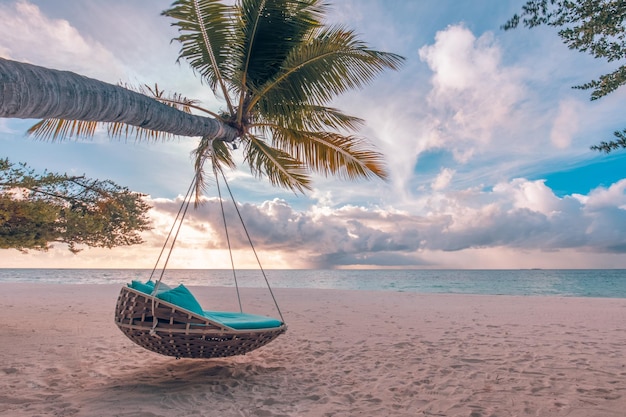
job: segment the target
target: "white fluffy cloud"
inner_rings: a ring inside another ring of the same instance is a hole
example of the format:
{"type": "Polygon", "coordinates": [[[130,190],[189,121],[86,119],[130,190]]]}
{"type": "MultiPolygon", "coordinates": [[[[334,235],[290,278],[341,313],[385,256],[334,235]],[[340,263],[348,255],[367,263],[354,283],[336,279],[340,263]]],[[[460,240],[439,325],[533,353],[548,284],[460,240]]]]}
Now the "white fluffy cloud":
{"type": "Polygon", "coordinates": [[[440,172],[436,178],[431,185],[431,188],[435,191],[443,190],[449,185],[455,173],[454,169],[444,168],[440,172]]]}
{"type": "Polygon", "coordinates": [[[579,122],[583,108],[582,104],[577,100],[571,99],[567,99],[560,102],[557,116],[554,122],[550,135],[551,142],[556,148],[563,149],[569,147],[575,134],[579,132],[579,122]]]}
{"type": "Polygon", "coordinates": [[[626,211],[626,179],[623,179],[612,185],[607,188],[600,187],[592,191],[587,198],[584,199],[585,204],[591,209],[596,210],[600,210],[604,208],[618,208],[626,211]]]}
{"type": "Polygon", "coordinates": [[[54,68],[74,71],[92,77],[111,82],[117,82],[125,77],[122,65],[115,59],[114,55],[99,42],[82,36],[79,31],[66,20],[60,19],[53,19],[45,16],[37,6],[25,0],[19,0],[15,2],[0,4],[0,56],[16,60],[54,68]]]}
{"type": "MultiPolygon", "coordinates": [[[[415,73],[414,85],[397,92],[389,102],[360,100],[359,108],[370,129],[367,134],[382,144],[392,172],[392,184],[397,200],[410,205],[411,195],[415,190],[415,172],[419,172],[421,166],[416,164],[421,155],[432,149],[443,149],[452,154],[457,163],[469,164],[475,160],[477,154],[489,152],[502,145],[510,149],[514,146],[511,132],[521,131],[527,116],[519,109],[528,98],[523,69],[503,63],[501,47],[491,31],[477,37],[466,27],[458,23],[438,32],[433,43],[419,48],[418,58],[428,66],[429,74],[415,73]]],[[[454,165],[441,172],[439,176],[421,184],[437,191],[448,186],[453,178],[463,180],[454,165]]]]}
{"type": "Polygon", "coordinates": [[[431,80],[432,88],[428,98],[428,103],[432,110],[432,132],[437,137],[440,146],[449,146],[455,148],[459,160],[466,161],[473,154],[473,146],[482,146],[489,143],[497,129],[509,123],[516,106],[524,97],[524,91],[521,79],[522,71],[513,67],[506,67],[502,64],[501,51],[492,33],[488,32],[478,38],[467,28],[462,25],[455,25],[437,33],[434,44],[422,47],[419,51],[419,56],[430,68],[433,73],[431,80]],[[465,142],[465,146],[456,145],[465,142]]]}
{"type": "Polygon", "coordinates": [[[544,181],[528,181],[524,179],[518,178],[508,183],[503,183],[499,184],[494,187],[494,193],[502,196],[502,198],[510,200],[514,209],[526,209],[549,216],[559,211],[561,204],[563,200],[555,196],[551,189],[545,185],[544,181]]]}
{"type": "MultiPolygon", "coordinates": [[[[239,207],[253,241],[262,251],[292,255],[292,264],[309,267],[330,267],[365,264],[382,266],[393,265],[415,266],[430,264],[423,257],[424,252],[452,252],[493,248],[506,248],[522,251],[558,251],[574,249],[589,252],[600,251],[617,253],[626,251],[626,229],[620,225],[626,224],[626,179],[606,189],[596,189],[585,197],[557,197],[542,181],[514,180],[496,185],[491,191],[472,189],[446,192],[437,199],[431,199],[426,212],[420,215],[394,210],[385,210],[346,205],[336,208],[316,206],[306,211],[296,211],[285,201],[277,199],[259,204],[244,204],[239,207]]],[[[186,231],[181,236],[184,245],[189,248],[217,249],[226,247],[222,229],[219,205],[216,199],[209,199],[199,210],[192,213],[186,221],[186,231]]],[[[232,246],[239,250],[247,246],[245,235],[238,226],[232,207],[226,206],[230,225],[229,232],[232,246]]],[[[178,209],[179,201],[155,201],[155,213],[167,218],[178,209]]],[[[470,267],[481,267],[479,263],[470,267]]]]}

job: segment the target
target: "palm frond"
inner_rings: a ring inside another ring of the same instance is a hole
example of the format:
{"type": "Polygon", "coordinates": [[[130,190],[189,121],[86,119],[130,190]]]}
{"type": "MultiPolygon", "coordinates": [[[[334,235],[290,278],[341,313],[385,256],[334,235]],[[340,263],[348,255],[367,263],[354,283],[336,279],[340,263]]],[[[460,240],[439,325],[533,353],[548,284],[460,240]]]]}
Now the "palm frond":
{"type": "Polygon", "coordinates": [[[195,180],[194,184],[195,202],[195,207],[200,203],[200,198],[207,186],[207,182],[205,178],[204,166],[207,160],[211,160],[212,141],[205,137],[203,137],[200,141],[197,148],[192,151],[192,154],[194,162],[194,166],[195,180]]]}
{"type": "Polygon", "coordinates": [[[353,136],[347,136],[332,132],[320,132],[302,131],[276,126],[271,129],[273,133],[273,143],[276,147],[302,161],[306,164],[309,169],[324,175],[336,175],[342,178],[351,180],[359,178],[370,178],[375,176],[386,180],[388,175],[384,162],[384,156],[372,148],[364,139],[353,136]]]}
{"type": "Polygon", "coordinates": [[[185,59],[194,70],[198,72],[216,94],[219,89],[227,104],[230,114],[234,115],[234,108],[230,100],[228,80],[232,79],[232,74],[234,70],[232,66],[232,46],[234,42],[233,15],[235,9],[219,0],[176,0],[170,8],[161,13],[175,20],[171,25],[178,28],[180,36],[174,39],[182,44],[178,59],[185,59]]]}
{"type": "Polygon", "coordinates": [[[253,128],[264,125],[266,120],[270,125],[287,126],[292,129],[299,130],[308,130],[313,131],[317,130],[332,129],[350,131],[356,131],[364,124],[364,120],[360,118],[348,115],[335,108],[308,104],[295,103],[275,103],[263,113],[263,121],[255,122],[251,123],[250,127],[253,128]]]}
{"type": "Polygon", "coordinates": [[[158,88],[158,84],[155,83],[154,88],[146,84],[136,89],[131,86],[124,86],[127,88],[151,97],[163,103],[186,113],[191,113],[192,108],[212,115],[217,117],[216,114],[198,105],[199,101],[197,100],[188,98],[179,93],[172,93],[168,95],[165,90],[161,90],[158,88]]]}
{"type": "Polygon", "coordinates": [[[254,92],[255,97],[247,104],[247,111],[251,111],[258,103],[259,111],[263,113],[271,109],[272,103],[289,102],[319,104],[327,103],[335,97],[351,89],[361,88],[385,69],[398,69],[405,58],[395,54],[372,50],[364,43],[356,38],[354,32],[337,27],[319,29],[310,41],[293,50],[283,63],[281,71],[270,81],[254,92]]]}
{"type": "Polygon", "coordinates": [[[281,64],[289,54],[292,49],[303,41],[313,30],[321,25],[321,18],[325,12],[326,6],[319,0],[242,0],[239,23],[240,31],[243,37],[239,43],[241,49],[240,53],[242,60],[240,69],[244,87],[258,87],[274,77],[280,70],[281,64]]]}
{"type": "Polygon", "coordinates": [[[319,0],[242,0],[239,7],[240,13],[237,22],[237,42],[232,45],[237,52],[233,55],[237,70],[234,75],[233,82],[239,90],[239,103],[235,123],[242,124],[249,113],[245,107],[245,103],[249,100],[251,89],[259,87],[274,77],[276,73],[280,71],[281,64],[292,49],[300,43],[315,28],[320,26],[325,7],[319,0]]]}
{"type": "Polygon", "coordinates": [[[100,123],[93,121],[84,121],[57,119],[45,119],[38,122],[27,130],[27,134],[31,135],[38,139],[54,141],[77,137],[88,138],[93,137],[97,128],[100,123]]]}
{"type": "Polygon", "coordinates": [[[213,170],[220,172],[226,167],[233,169],[237,166],[233,159],[231,151],[227,144],[223,141],[219,140],[214,140],[204,137],[200,141],[197,148],[192,151],[196,179],[195,186],[196,204],[198,203],[203,190],[206,189],[208,182],[205,176],[205,167],[206,161],[209,161],[213,170]]]}
{"type": "Polygon", "coordinates": [[[304,192],[305,189],[310,191],[310,179],[302,162],[283,151],[272,147],[258,137],[251,135],[247,135],[245,152],[247,161],[251,171],[255,176],[260,178],[266,176],[272,185],[284,187],[293,191],[304,192]]]}
{"type": "Polygon", "coordinates": [[[172,134],[143,128],[122,123],[104,123],[108,136],[113,139],[125,139],[133,137],[137,141],[152,141],[167,140],[175,137],[172,134]]]}
{"type": "Polygon", "coordinates": [[[218,140],[211,140],[212,147],[211,160],[213,165],[217,167],[221,171],[225,167],[233,169],[236,167],[231,150],[225,141],[218,140]]]}
{"type": "MultiPolygon", "coordinates": [[[[125,88],[132,90],[153,98],[158,101],[169,106],[186,113],[192,113],[192,108],[217,116],[209,111],[199,106],[197,100],[190,99],[179,93],[174,93],[168,94],[165,90],[159,89],[158,84],[155,83],[154,88],[146,84],[137,88],[129,85],[124,85],[125,88]]],[[[105,123],[108,136],[112,138],[126,138],[133,137],[138,141],[142,141],[146,140],[150,141],[167,140],[173,138],[175,135],[164,132],[147,129],[122,123],[105,123]]]]}

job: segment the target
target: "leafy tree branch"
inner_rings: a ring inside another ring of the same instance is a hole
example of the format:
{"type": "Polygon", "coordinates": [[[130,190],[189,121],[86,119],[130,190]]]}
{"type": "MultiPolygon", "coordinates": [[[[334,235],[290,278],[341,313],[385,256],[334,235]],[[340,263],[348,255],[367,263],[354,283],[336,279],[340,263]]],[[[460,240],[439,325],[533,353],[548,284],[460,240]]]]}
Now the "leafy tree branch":
{"type": "Polygon", "coordinates": [[[49,250],[51,244],[57,242],[67,244],[70,251],[78,253],[81,245],[92,247],[112,247],[138,244],[143,242],[139,232],[150,229],[147,213],[150,207],[143,199],[144,195],[131,191],[108,180],[89,179],[83,176],[71,176],[47,172],[38,174],[24,164],[13,164],[7,159],[0,159],[0,249],[14,248],[23,251],[31,249],[38,250],[49,250]]]}
{"type": "MultiPolygon", "coordinates": [[[[622,0],[529,0],[522,7],[522,11],[514,16],[501,27],[505,30],[516,28],[521,24],[526,27],[531,28],[542,25],[559,28],[558,34],[566,45],[571,49],[591,54],[595,58],[604,59],[608,62],[620,61],[626,59],[626,2],[622,0]]],[[[626,83],[626,65],[622,64],[611,73],[602,75],[596,79],[572,88],[587,90],[591,90],[590,100],[596,100],[613,92],[626,83]]],[[[614,132],[615,140],[601,143],[590,148],[608,153],[614,150],[626,147],[626,130],[614,132]]]]}

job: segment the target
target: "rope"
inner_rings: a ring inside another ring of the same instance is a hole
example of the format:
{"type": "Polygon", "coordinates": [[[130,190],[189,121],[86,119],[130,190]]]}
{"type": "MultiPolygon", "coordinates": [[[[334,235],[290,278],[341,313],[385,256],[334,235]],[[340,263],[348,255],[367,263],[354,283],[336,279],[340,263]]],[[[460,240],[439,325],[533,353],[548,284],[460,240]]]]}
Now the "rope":
{"type": "Polygon", "coordinates": [[[239,209],[232,193],[232,192],[223,172],[222,170],[221,173],[222,177],[230,195],[232,201],[241,223],[244,230],[249,243],[254,254],[267,286],[274,303],[283,324],[285,321],[270,284],[265,272],[262,266],[259,258],[250,236],[244,222],[239,209]]]}
{"type": "MultiPolygon", "coordinates": [[[[191,200],[192,191],[197,181],[197,174],[193,178],[162,248],[148,280],[152,281],[155,272],[171,238],[171,245],[157,281],[151,294],[152,300],[152,309],[153,317],[155,317],[155,295],[159,285],[163,277],[180,231],[191,200]],[[175,228],[176,231],[173,237],[171,236],[175,228]]],[[[285,321],[264,269],[263,268],[240,211],[223,171],[220,168],[219,171],[225,184],[238,216],[249,243],[273,301],[281,320],[284,324],[285,321]]],[[[214,166],[213,170],[215,176],[223,221],[228,245],[229,252],[240,312],[243,312],[242,304],[234,262],[231,245],[218,175],[217,174],[218,169],[214,166]]],[[[156,328],[158,323],[156,319],[150,333],[155,334],[156,328]]]]}
{"type": "Polygon", "coordinates": [[[176,242],[179,233],[181,229],[183,220],[187,212],[190,202],[190,198],[186,202],[182,202],[185,208],[180,220],[175,236],[173,237],[172,244],[168,253],[166,260],[162,269],[158,280],[155,286],[155,290],[158,285],[162,279],[168,264],[176,242]]]}
{"type": "MultiPolygon", "coordinates": [[[[194,176],[187,191],[183,200],[183,202],[179,208],[177,215],[168,234],[152,271],[149,277],[148,281],[152,281],[154,275],[157,269],[162,256],[166,248],[171,237],[172,233],[178,222],[186,202],[189,198],[194,187],[196,180],[196,176],[194,176]]],[[[157,287],[155,284],[155,288],[153,291],[153,295],[156,291],[157,287]]],[[[163,274],[161,274],[162,279],[163,274]]],[[[182,222],[182,218],[180,221],[182,222]]]]}
{"type": "Polygon", "coordinates": [[[151,306],[153,321],[153,325],[149,335],[156,336],[156,328],[158,324],[158,320],[154,319],[156,316],[155,307],[156,309],[156,293],[163,277],[177,238],[182,226],[183,221],[188,209],[191,199],[192,191],[197,178],[195,175],[192,181],[180,207],[174,222],[170,230],[163,246],[148,281],[151,281],[160,261],[161,258],[170,240],[172,233],[178,223],[178,227],[174,236],[165,261],[158,279],[151,293],[151,306]]]}
{"type": "Polygon", "coordinates": [[[228,246],[231,264],[236,290],[240,310],[241,314],[243,311],[238,282],[234,262],[230,239],[228,231],[227,221],[226,220],[224,207],[219,180],[217,173],[217,169],[215,165],[213,170],[215,176],[219,199],[224,228],[228,246]]]}

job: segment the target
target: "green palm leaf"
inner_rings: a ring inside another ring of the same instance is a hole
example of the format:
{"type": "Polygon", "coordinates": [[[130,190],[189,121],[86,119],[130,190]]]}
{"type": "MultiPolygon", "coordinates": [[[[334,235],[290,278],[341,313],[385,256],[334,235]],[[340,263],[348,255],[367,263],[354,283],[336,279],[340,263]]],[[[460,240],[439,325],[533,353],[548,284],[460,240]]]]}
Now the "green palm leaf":
{"type": "Polygon", "coordinates": [[[377,75],[385,69],[397,69],[404,59],[396,54],[381,52],[369,49],[364,43],[358,40],[353,32],[336,27],[319,29],[311,41],[294,49],[282,64],[282,71],[253,93],[255,97],[247,104],[249,112],[258,104],[258,111],[262,113],[271,112],[272,103],[288,102],[318,104],[327,103],[335,97],[351,89],[360,88],[367,84],[377,75]]]}
{"type": "Polygon", "coordinates": [[[266,176],[272,185],[285,187],[293,191],[304,192],[305,189],[310,190],[310,179],[302,162],[296,159],[291,155],[279,149],[273,148],[261,139],[252,135],[246,135],[246,141],[245,154],[252,173],[259,178],[266,176]]]}
{"type": "Polygon", "coordinates": [[[241,50],[241,60],[240,75],[244,86],[250,88],[259,86],[263,84],[281,70],[281,64],[289,54],[293,48],[300,44],[307,35],[315,28],[321,25],[320,19],[324,14],[326,7],[318,0],[241,0],[241,15],[238,21],[242,37],[239,43],[241,50]]]}
{"type": "Polygon", "coordinates": [[[83,121],[59,119],[45,119],[38,122],[27,130],[27,134],[31,135],[38,139],[54,141],[61,140],[68,138],[77,137],[89,138],[93,137],[98,126],[103,123],[92,121],[83,121]]]}
{"type": "Polygon", "coordinates": [[[304,104],[284,103],[274,103],[271,108],[263,114],[264,121],[259,121],[250,127],[263,126],[263,124],[287,127],[297,130],[314,130],[333,129],[351,131],[358,130],[364,123],[363,119],[353,116],[347,115],[339,110],[334,108],[323,106],[304,104]]]}
{"type": "Polygon", "coordinates": [[[241,132],[247,161],[256,176],[267,176],[272,184],[284,186],[293,190],[308,188],[308,177],[303,170],[308,169],[327,175],[334,174],[347,179],[377,177],[386,178],[387,174],[381,154],[372,149],[362,138],[337,132],[353,132],[362,125],[363,120],[327,106],[330,101],[343,92],[364,86],[385,69],[398,69],[403,60],[399,55],[372,50],[352,32],[341,27],[327,27],[322,23],[328,6],[320,0],[238,0],[231,10],[217,5],[217,0],[178,0],[165,14],[175,19],[181,34],[177,39],[181,44],[180,58],[184,58],[207,79],[214,90],[219,86],[228,100],[228,92],[237,92],[239,96],[236,111],[229,105],[230,115],[222,118],[241,132]],[[272,146],[265,142],[262,137],[270,138],[272,146]]]}
{"type": "MultiPolygon", "coordinates": [[[[223,140],[202,138],[194,154],[198,192],[204,185],[205,162],[209,160],[214,170],[235,167],[230,146],[224,142],[239,139],[243,145],[244,156],[252,173],[258,177],[267,177],[272,184],[300,192],[310,188],[310,172],[339,176],[345,179],[387,177],[382,155],[363,139],[352,134],[363,125],[363,120],[329,106],[333,99],[346,91],[363,87],[382,71],[399,68],[404,59],[398,55],[374,50],[359,39],[354,32],[338,26],[328,26],[323,22],[329,8],[324,0],[177,0],[162,14],[173,19],[172,25],[178,28],[180,48],[178,60],[186,60],[216,94],[223,96],[228,110],[212,112],[179,95],[167,95],[156,87],[143,89],[143,93],[185,112],[196,110],[210,114],[232,128],[219,130],[224,133],[223,140]]],[[[92,136],[96,130],[98,123],[61,120],[44,120],[28,131],[37,137],[56,139],[75,136],[92,136]]],[[[168,138],[167,134],[110,122],[107,126],[109,135],[115,137],[135,136],[139,140],[168,138]]]]}
{"type": "Polygon", "coordinates": [[[198,203],[198,199],[202,192],[207,186],[208,181],[206,180],[204,167],[208,159],[214,171],[223,171],[224,167],[234,169],[236,165],[233,159],[231,151],[227,144],[223,141],[217,140],[213,140],[205,137],[200,140],[198,147],[192,152],[194,159],[194,167],[196,174],[195,188],[196,204],[198,203]]]}
{"type": "Polygon", "coordinates": [[[364,139],[353,136],[347,136],[331,132],[321,132],[299,131],[292,129],[285,129],[276,126],[272,128],[274,141],[276,147],[302,161],[312,170],[327,176],[334,175],[344,179],[353,180],[359,178],[371,178],[375,176],[385,180],[388,176],[383,155],[373,149],[364,139]]]}
{"type": "Polygon", "coordinates": [[[233,75],[232,58],[235,35],[232,24],[233,20],[232,15],[235,9],[222,3],[218,0],[178,0],[173,3],[171,8],[161,13],[176,20],[171,25],[178,27],[180,36],[174,39],[181,43],[179,59],[184,59],[206,80],[213,91],[217,92],[219,87],[231,114],[234,114],[228,91],[227,80],[231,80],[233,75]]]}

